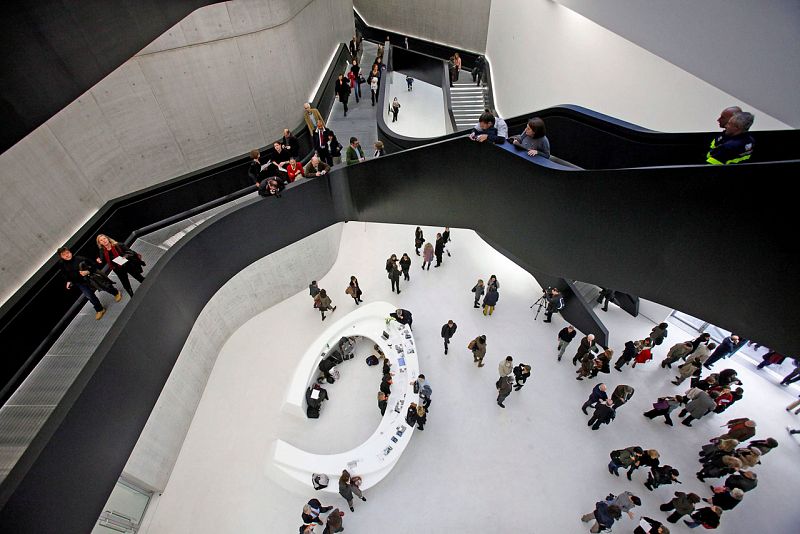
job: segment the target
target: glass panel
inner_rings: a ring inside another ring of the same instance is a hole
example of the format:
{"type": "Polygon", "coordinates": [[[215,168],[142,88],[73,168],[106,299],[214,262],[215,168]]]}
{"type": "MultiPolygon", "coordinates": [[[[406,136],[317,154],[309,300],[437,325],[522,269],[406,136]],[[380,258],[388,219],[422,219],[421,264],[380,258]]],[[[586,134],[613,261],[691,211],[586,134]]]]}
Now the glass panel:
{"type": "Polygon", "coordinates": [[[150,494],[135,488],[120,480],[115,486],[104,508],[104,512],[91,534],[108,534],[112,532],[135,532],[141,521],[150,498],[150,494]]]}
{"type": "Polygon", "coordinates": [[[699,332],[708,331],[704,329],[707,324],[706,322],[700,319],[694,317],[685,313],[674,310],[670,316],[674,318],[690,327],[699,332]]]}

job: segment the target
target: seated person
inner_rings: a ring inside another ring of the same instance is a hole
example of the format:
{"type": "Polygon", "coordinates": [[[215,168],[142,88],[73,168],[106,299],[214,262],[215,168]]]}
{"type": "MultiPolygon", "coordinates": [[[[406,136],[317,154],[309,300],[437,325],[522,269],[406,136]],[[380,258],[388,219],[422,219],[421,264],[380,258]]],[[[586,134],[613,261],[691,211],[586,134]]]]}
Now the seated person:
{"type": "Polygon", "coordinates": [[[724,127],[724,131],[711,142],[710,149],[707,155],[706,162],[713,165],[723,165],[739,163],[749,160],[753,152],[754,140],[748,132],[754,121],[753,114],[746,112],[739,112],[733,114],[724,127]]]}
{"type": "Polygon", "coordinates": [[[485,112],[480,116],[478,124],[469,135],[469,139],[479,142],[489,142],[499,144],[503,143],[505,139],[499,136],[497,129],[495,126],[496,121],[494,116],[491,113],[485,112]]]}
{"type": "Polygon", "coordinates": [[[298,162],[294,156],[290,156],[289,160],[279,165],[286,173],[287,179],[289,183],[294,182],[297,177],[303,177],[304,173],[302,164],[298,162]]]}
{"type": "Polygon", "coordinates": [[[281,193],[285,187],[285,182],[278,177],[272,177],[264,180],[265,188],[264,194],[260,196],[275,196],[280,199],[281,193]]]}
{"type": "Polygon", "coordinates": [[[303,175],[308,178],[320,177],[328,173],[330,169],[329,165],[324,162],[316,155],[314,155],[306,166],[305,166],[303,175]]]}
{"type": "Polygon", "coordinates": [[[328,393],[318,382],[307,388],[305,396],[306,401],[308,406],[318,410],[320,409],[323,402],[329,399],[328,393]]]}
{"type": "Polygon", "coordinates": [[[525,149],[530,157],[538,155],[550,159],[550,145],[546,133],[545,125],[542,119],[538,117],[534,117],[529,120],[525,129],[521,135],[511,137],[509,141],[517,148],[525,149]]]}
{"type": "Polygon", "coordinates": [[[406,325],[406,324],[411,327],[413,320],[411,312],[407,310],[401,309],[397,309],[395,313],[390,313],[390,317],[396,319],[399,324],[406,325]]]}

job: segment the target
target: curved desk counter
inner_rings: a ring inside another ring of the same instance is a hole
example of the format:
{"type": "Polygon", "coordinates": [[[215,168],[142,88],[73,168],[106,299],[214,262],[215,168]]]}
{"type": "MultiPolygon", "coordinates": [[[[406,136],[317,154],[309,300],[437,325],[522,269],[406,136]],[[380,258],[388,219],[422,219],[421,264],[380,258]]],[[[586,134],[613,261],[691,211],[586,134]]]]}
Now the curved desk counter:
{"type": "Polygon", "coordinates": [[[312,473],[327,474],[332,484],[321,491],[338,493],[336,481],[344,469],[362,477],[362,490],[375,485],[391,471],[410,440],[413,430],[404,420],[408,405],[419,400],[411,384],[420,372],[414,340],[409,328],[394,321],[387,326],[385,320],[397,308],[387,302],[374,302],[360,307],[333,324],[318,337],[300,361],[290,385],[283,408],[288,413],[305,418],[305,392],[308,386],[316,380],[318,363],[342,336],[360,336],[378,345],[390,361],[394,375],[393,388],[386,411],[375,431],[366,441],[349,451],[327,455],[310,453],[282,440],[276,440],[271,466],[267,466],[268,475],[276,468],[307,488],[313,488],[311,481],[312,473]],[[383,331],[389,334],[388,341],[382,338],[383,331]]]}

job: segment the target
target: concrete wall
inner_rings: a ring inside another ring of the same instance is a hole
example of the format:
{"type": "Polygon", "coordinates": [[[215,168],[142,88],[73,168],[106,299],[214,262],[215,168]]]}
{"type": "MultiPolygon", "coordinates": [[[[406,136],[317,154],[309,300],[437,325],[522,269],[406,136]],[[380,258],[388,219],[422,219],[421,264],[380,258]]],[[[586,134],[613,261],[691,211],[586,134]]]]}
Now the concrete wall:
{"type": "Polygon", "coordinates": [[[475,52],[484,53],[486,46],[491,0],[354,0],[353,4],[368,25],[456,47],[475,52]]]}
{"type": "Polygon", "coordinates": [[[230,279],[209,301],[199,316],[123,471],[124,476],[154,491],[164,490],[220,350],[229,336],[252,317],[300,291],[306,291],[309,281],[321,279],[330,269],[336,260],[340,245],[343,223],[337,223],[255,262],[230,279]]]}
{"type": "MultiPolygon", "coordinates": [[[[491,63],[497,109],[505,116],[513,116],[559,104],[577,104],[651,129],[663,131],[711,131],[717,129],[716,120],[721,109],[736,104],[756,113],[754,129],[782,129],[790,126],[759,109],[753,103],[722,90],[558,3],[547,0],[493,0],[491,8],[486,54],[491,63]]],[[[736,40],[734,35],[714,35],[720,41],[736,40]]],[[[687,56],[697,52],[688,48],[683,55],[687,56]]],[[[747,72],[736,71],[736,75],[749,76],[747,72]]]]}
{"type": "Polygon", "coordinates": [[[198,9],[1,156],[0,159],[0,302],[4,301],[47,260],[49,256],[108,200],[247,152],[250,148],[264,146],[281,136],[283,127],[294,127],[302,121],[301,106],[315,90],[337,44],[349,39],[353,32],[352,4],[350,0],[235,0],[198,9]]]}
{"type": "Polygon", "coordinates": [[[800,22],[800,3],[795,0],[706,0],[671,0],[667,2],[643,2],[639,0],[558,0],[562,4],[717,87],[747,102],[796,128],[800,128],[800,102],[792,88],[800,87],[800,57],[797,53],[800,22]]]}

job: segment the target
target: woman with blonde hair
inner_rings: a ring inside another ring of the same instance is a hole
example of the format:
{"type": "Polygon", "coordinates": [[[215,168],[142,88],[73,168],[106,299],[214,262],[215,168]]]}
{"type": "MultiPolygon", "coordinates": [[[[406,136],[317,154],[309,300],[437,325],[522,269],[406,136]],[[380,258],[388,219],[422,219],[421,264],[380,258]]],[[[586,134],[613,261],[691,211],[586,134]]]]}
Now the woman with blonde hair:
{"type": "Polygon", "coordinates": [[[128,276],[130,275],[141,284],[144,280],[143,272],[142,268],[145,264],[140,255],[135,252],[123,243],[120,243],[110,238],[104,234],[99,234],[96,238],[96,242],[99,250],[99,254],[95,261],[99,264],[103,264],[108,265],[111,271],[115,272],[127,293],[132,297],[133,293],[132,287],[128,276]]]}

